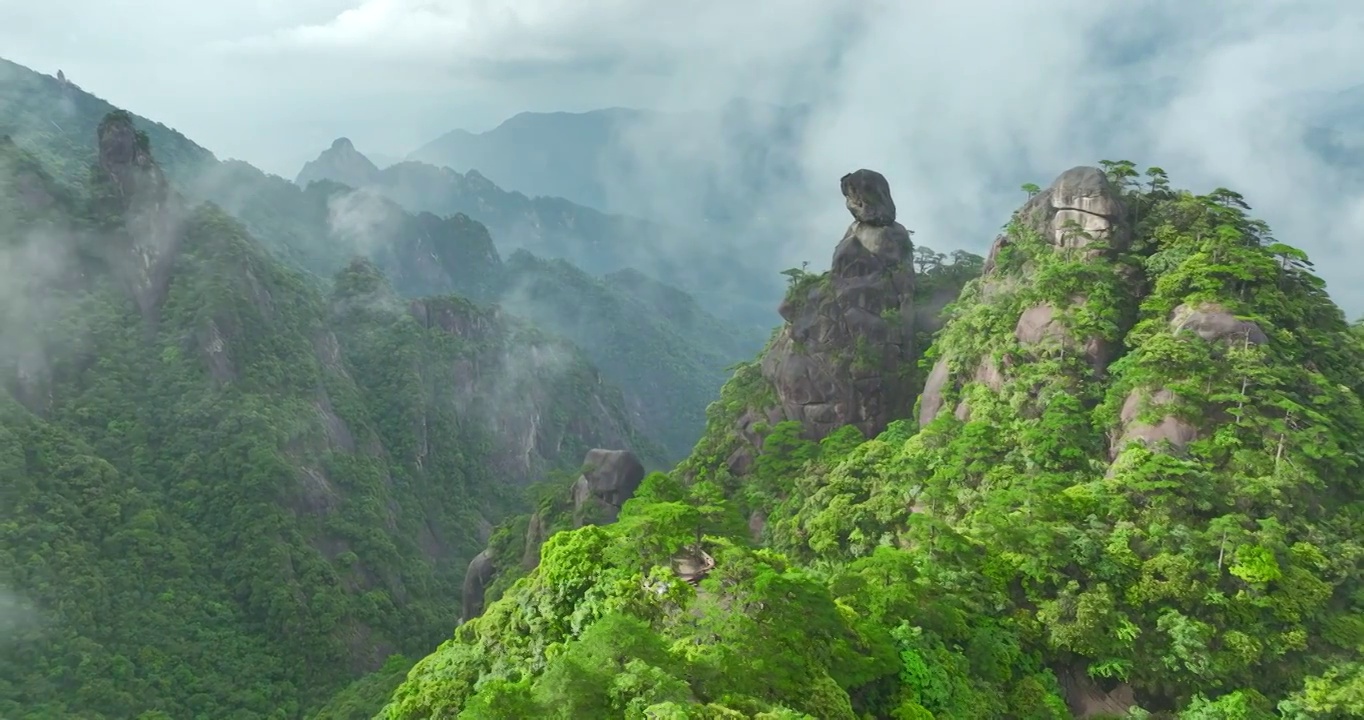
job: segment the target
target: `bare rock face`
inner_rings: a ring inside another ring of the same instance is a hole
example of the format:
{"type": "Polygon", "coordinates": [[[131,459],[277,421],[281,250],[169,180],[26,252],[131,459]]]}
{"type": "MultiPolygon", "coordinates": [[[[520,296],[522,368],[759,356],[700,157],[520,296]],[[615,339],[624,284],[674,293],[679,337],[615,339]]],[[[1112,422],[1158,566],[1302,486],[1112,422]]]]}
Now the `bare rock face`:
{"type": "Polygon", "coordinates": [[[1166,414],[1153,423],[1139,421],[1138,417],[1147,409],[1155,410],[1165,406],[1171,406],[1179,402],[1179,398],[1167,389],[1162,388],[1152,391],[1134,390],[1125,399],[1120,412],[1121,431],[1110,447],[1110,459],[1114,459],[1129,442],[1136,441],[1151,447],[1167,447],[1176,452],[1181,451],[1198,438],[1197,428],[1172,414],[1166,414]]]}
{"type": "MultiPolygon", "coordinates": [[[[1115,459],[1129,442],[1136,441],[1151,447],[1163,447],[1177,453],[1199,438],[1198,428],[1171,413],[1166,413],[1156,422],[1140,422],[1137,417],[1145,410],[1173,405],[1181,401],[1176,394],[1164,387],[1146,390],[1138,389],[1132,391],[1125,400],[1120,412],[1120,427],[1110,447],[1110,457],[1115,459]]],[[[1206,342],[1234,345],[1267,343],[1269,339],[1257,323],[1236,318],[1226,307],[1213,303],[1200,303],[1196,305],[1181,304],[1171,312],[1170,327],[1175,334],[1194,334],[1206,342]]]]}
{"type": "Polygon", "coordinates": [[[915,397],[907,381],[913,361],[913,289],[912,246],[908,231],[895,220],[895,207],[885,177],[865,168],[843,177],[841,183],[847,206],[854,219],[836,249],[828,276],[787,297],[778,309],[786,324],[762,361],[762,375],[774,386],[784,418],[801,422],[808,438],[820,439],[843,425],[854,425],[871,437],[880,432],[889,422],[908,413],[915,397]]]}
{"type": "MultiPolygon", "coordinates": [[[[1083,248],[1102,243],[1113,249],[1122,249],[1130,240],[1129,231],[1119,222],[1124,212],[1119,194],[1099,168],[1079,166],[1062,173],[1049,187],[1031,198],[1019,211],[1020,218],[1031,228],[1056,247],[1083,248]]],[[[986,259],[984,271],[987,276],[995,271],[999,254],[1011,241],[1007,235],[999,235],[992,245],[986,259]]]]}
{"type": "Polygon", "coordinates": [[[1259,326],[1254,322],[1238,319],[1225,308],[1213,303],[1201,303],[1196,306],[1180,305],[1173,311],[1171,323],[1175,332],[1191,332],[1210,342],[1246,343],[1260,345],[1268,342],[1268,338],[1259,326]]]}
{"type": "Polygon", "coordinates": [[[846,201],[847,208],[857,221],[870,225],[889,226],[896,221],[896,209],[886,178],[878,172],[862,169],[843,176],[840,181],[841,189],[846,201]]]}
{"type": "MultiPolygon", "coordinates": [[[[486,425],[494,441],[491,467],[513,483],[524,485],[539,475],[569,436],[594,445],[625,446],[630,436],[627,419],[610,409],[602,396],[595,396],[564,422],[555,421],[553,409],[558,386],[576,376],[587,382],[601,384],[596,370],[577,362],[576,349],[552,338],[527,342],[514,342],[510,333],[514,320],[496,308],[484,308],[454,296],[414,300],[407,305],[407,313],[424,328],[438,330],[480,347],[478,351],[464,355],[443,370],[451,375],[443,390],[461,407],[478,409],[474,414],[486,425]]],[[[424,460],[427,437],[424,420],[411,430],[419,440],[417,462],[424,460]]],[[[381,296],[363,295],[364,302],[383,302],[381,296]]]]}
{"type": "Polygon", "coordinates": [[[630,451],[594,449],[588,452],[584,461],[584,471],[572,488],[575,525],[579,527],[591,523],[609,523],[615,520],[622,506],[633,494],[645,477],[645,469],[639,459],[630,451]]]}
{"type": "Polygon", "coordinates": [[[161,169],[152,157],[150,145],[146,135],[135,129],[130,114],[115,112],[106,117],[98,127],[98,166],[105,182],[105,201],[122,213],[130,246],[116,249],[110,263],[120,268],[144,316],[152,314],[163,298],[169,281],[169,272],[178,244],[180,223],[184,215],[183,205],[172,192],[161,169]]]}
{"type": "Polygon", "coordinates": [[[462,589],[462,620],[468,620],[476,617],[482,613],[486,589],[495,577],[495,570],[490,551],[485,549],[476,556],[470,563],[466,572],[462,589]]]}

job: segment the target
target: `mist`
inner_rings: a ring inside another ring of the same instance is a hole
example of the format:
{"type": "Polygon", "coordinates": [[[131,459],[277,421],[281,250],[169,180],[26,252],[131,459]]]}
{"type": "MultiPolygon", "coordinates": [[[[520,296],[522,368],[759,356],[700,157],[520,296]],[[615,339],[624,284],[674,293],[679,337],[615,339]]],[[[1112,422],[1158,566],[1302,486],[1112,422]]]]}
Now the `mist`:
{"type": "Polygon", "coordinates": [[[793,172],[786,182],[748,197],[752,232],[724,233],[712,239],[775,271],[806,261],[824,267],[847,219],[836,188],[841,174],[863,166],[885,173],[915,240],[938,250],[982,251],[1022,198],[1021,183],[1045,184],[1071,166],[1118,158],[1165,168],[1178,186],[1205,192],[1221,185],[1240,191],[1283,241],[1306,249],[1349,314],[1364,312],[1364,267],[1354,241],[1364,227],[1364,176],[1340,159],[1341,144],[1312,143],[1312,136],[1356,141],[1364,122],[1364,78],[1364,5],[1346,0],[1275,0],[1238,4],[1235,14],[1214,0],[1101,3],[1066,0],[1045,4],[976,0],[954,3],[881,0],[852,6],[826,0],[744,5],[704,0],[674,7],[636,0],[480,0],[439,7],[417,0],[316,0],[286,11],[257,4],[235,15],[167,0],[147,2],[148,25],[85,51],[77,41],[101,29],[111,9],[88,0],[25,4],[21,23],[0,10],[0,43],[37,68],[65,67],[69,76],[114,101],[171,124],[212,149],[286,176],[342,134],[381,154],[400,155],[452,128],[485,129],[521,111],[583,110],[619,106],[691,113],[680,135],[676,118],[629,128],[621,139],[630,171],[615,179],[621,188],[647,188],[648,204],[637,213],[671,219],[697,218],[697,178],[731,179],[738,150],[712,112],[735,98],[778,107],[804,106],[809,114],[792,142],[793,172]],[[163,80],[144,82],[152,67],[163,80]]]}

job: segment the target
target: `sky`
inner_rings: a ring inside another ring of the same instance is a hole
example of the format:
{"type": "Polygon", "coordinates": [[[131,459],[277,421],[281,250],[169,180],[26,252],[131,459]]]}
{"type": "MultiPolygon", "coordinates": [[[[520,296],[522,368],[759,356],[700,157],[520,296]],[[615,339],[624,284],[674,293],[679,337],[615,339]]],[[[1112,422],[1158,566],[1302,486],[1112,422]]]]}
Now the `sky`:
{"type": "MultiPolygon", "coordinates": [[[[789,244],[790,259],[823,259],[848,221],[836,189],[840,175],[863,166],[888,176],[904,223],[934,248],[983,251],[1031,181],[1044,185],[1070,166],[1117,158],[1165,168],[1178,185],[1202,191],[1222,185],[1240,191],[1281,240],[1308,250],[1335,296],[1353,316],[1364,313],[1364,174],[1309,149],[1307,131],[1324,124],[1338,131],[1333,153],[1364,150],[1364,3],[1357,0],[932,0],[785,0],[768,2],[620,0],[241,0],[229,4],[180,0],[0,0],[0,55],[47,73],[60,68],[84,89],[180,130],[221,157],[236,157],[288,178],[338,136],[349,136],[362,151],[397,157],[451,129],[485,130],[520,111],[579,111],[612,106],[683,109],[718,105],[735,96],[776,103],[811,102],[816,119],[800,144],[804,182],[783,198],[755,198],[755,209],[798,213],[808,230],[789,244]]],[[[728,161],[724,141],[701,126],[690,148],[721,170],[728,161]]]]}

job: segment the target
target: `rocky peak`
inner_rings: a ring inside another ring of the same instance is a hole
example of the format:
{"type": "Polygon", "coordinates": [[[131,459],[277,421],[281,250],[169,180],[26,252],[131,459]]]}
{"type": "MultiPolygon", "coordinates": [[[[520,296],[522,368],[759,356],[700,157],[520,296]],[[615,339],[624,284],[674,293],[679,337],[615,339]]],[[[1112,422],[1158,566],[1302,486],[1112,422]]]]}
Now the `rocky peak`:
{"type": "Polygon", "coordinates": [[[125,112],[117,111],[108,114],[99,125],[97,131],[99,167],[112,182],[125,210],[150,206],[159,210],[170,195],[169,186],[160,167],[153,158],[148,136],[134,127],[132,116],[125,112]]]}
{"type": "MultiPolygon", "coordinates": [[[[1034,233],[1051,250],[1068,253],[1087,263],[1110,262],[1131,240],[1120,193],[1100,168],[1081,166],[1064,171],[1048,188],[1037,192],[1013,215],[1017,225],[995,239],[984,266],[979,302],[1018,310],[1012,336],[1015,351],[1022,354],[1004,353],[999,356],[1007,362],[1049,353],[1084,357],[1094,377],[1103,375],[1117,345],[1116,338],[1072,331],[1074,311],[1089,302],[1083,293],[1061,298],[1037,298],[1030,294],[1033,261],[1005,263],[1006,250],[1019,243],[1019,232],[1034,233]]],[[[940,357],[926,380],[919,407],[919,423],[924,426],[949,407],[949,397],[959,396],[968,383],[981,384],[999,393],[1011,376],[1011,371],[993,355],[978,357],[940,357]]],[[[961,421],[972,416],[966,401],[958,397],[954,412],[961,421]]]]}
{"type": "Polygon", "coordinates": [[[848,209],[856,221],[871,225],[886,226],[894,224],[896,219],[896,206],[891,196],[888,182],[884,176],[872,170],[861,169],[843,176],[840,181],[841,188],[848,209]]]}
{"type": "Polygon", "coordinates": [[[762,374],[774,387],[784,418],[801,422],[808,437],[819,438],[848,423],[873,436],[910,409],[915,396],[909,382],[914,365],[912,335],[914,275],[910,234],[896,219],[896,208],[885,176],[864,168],[844,176],[840,184],[848,210],[854,219],[834,251],[830,273],[796,280],[778,310],[786,322],[762,362],[762,374]]]}
{"type": "Polygon", "coordinates": [[[343,137],[335,139],[330,147],[319,155],[315,160],[305,163],[294,183],[306,188],[310,183],[323,180],[333,181],[354,188],[362,188],[375,183],[381,171],[368,157],[358,151],[348,138],[343,137]]]}
{"type": "Polygon", "coordinates": [[[110,112],[97,128],[98,203],[103,213],[121,217],[128,245],[115,249],[109,263],[120,270],[144,316],[152,316],[164,296],[169,279],[169,272],[179,241],[180,225],[185,213],[184,205],[171,190],[162,170],[153,157],[148,135],[134,127],[132,115],[122,110],[110,112]]]}
{"type": "MultiPolygon", "coordinates": [[[[1056,247],[1082,248],[1097,245],[1105,249],[1122,249],[1129,240],[1130,230],[1120,223],[1123,211],[1120,194],[1101,169],[1088,166],[1077,166],[1062,173],[1049,187],[1033,196],[1017,213],[1021,220],[1056,247]]],[[[1005,233],[996,238],[985,263],[985,273],[990,274],[994,270],[1000,251],[1011,242],[1009,236],[1005,233]]]]}

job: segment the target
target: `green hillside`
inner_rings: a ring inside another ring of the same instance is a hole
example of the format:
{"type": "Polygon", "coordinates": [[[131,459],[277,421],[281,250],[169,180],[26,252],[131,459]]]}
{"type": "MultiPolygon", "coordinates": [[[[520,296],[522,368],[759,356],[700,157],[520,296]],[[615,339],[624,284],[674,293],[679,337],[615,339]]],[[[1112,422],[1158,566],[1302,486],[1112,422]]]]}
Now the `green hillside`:
{"type": "Polygon", "coordinates": [[[1363,712],[1359,438],[1364,436],[1364,348],[1299,251],[1275,240],[1238,195],[1222,188],[1203,195],[1172,189],[1158,167],[1141,176],[1126,162],[1067,172],[1049,189],[1034,188],[926,353],[920,423],[906,417],[870,440],[848,427],[819,440],[788,421],[765,429],[757,462],[738,474],[706,449],[723,444],[741,407],[763,408],[778,394],[756,365],[738,372],[714,408],[709,435],[678,474],[651,476],[614,524],[558,533],[545,542],[539,566],[410,673],[379,717],[390,719],[459,717],[792,718],[1348,718],[1363,712]],[[704,549],[716,566],[694,587],[677,574],[704,549]]]}
{"type": "Polygon", "coordinates": [[[459,589],[467,563],[505,512],[524,507],[524,488],[551,470],[575,468],[589,447],[629,447],[647,458],[658,453],[631,425],[620,396],[573,347],[497,312],[455,297],[400,301],[374,265],[358,259],[338,275],[328,296],[307,276],[272,259],[241,225],[212,205],[191,206],[166,186],[147,139],[124,113],[110,113],[96,130],[100,151],[78,193],[63,185],[34,157],[6,138],[0,145],[0,250],[5,315],[0,326],[0,469],[5,499],[0,505],[0,576],[6,633],[0,652],[0,718],[294,718],[395,653],[421,655],[448,633],[459,612],[459,589]]]}

